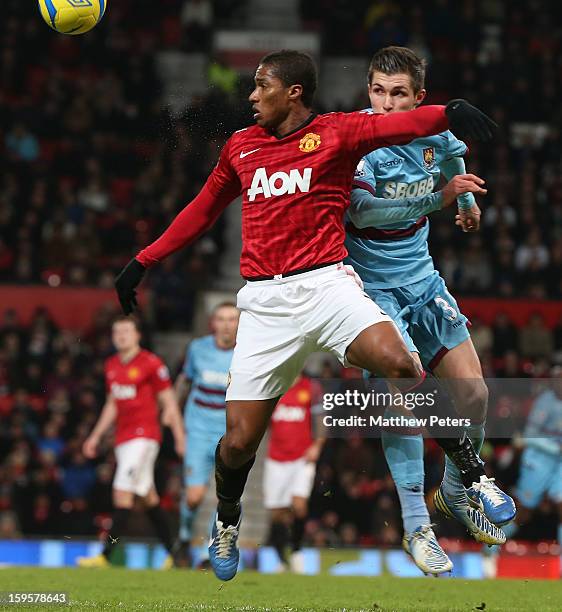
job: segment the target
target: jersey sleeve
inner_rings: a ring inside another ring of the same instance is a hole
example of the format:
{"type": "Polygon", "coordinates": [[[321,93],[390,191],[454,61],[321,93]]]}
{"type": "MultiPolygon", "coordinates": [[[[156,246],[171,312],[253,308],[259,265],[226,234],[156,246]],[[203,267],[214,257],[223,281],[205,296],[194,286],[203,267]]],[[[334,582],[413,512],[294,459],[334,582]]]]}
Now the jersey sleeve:
{"type": "Polygon", "coordinates": [[[354,173],[353,184],[353,188],[358,188],[363,189],[375,195],[376,193],[376,181],[374,169],[374,160],[372,155],[365,155],[359,162],[354,173]]]}
{"type": "Polygon", "coordinates": [[[342,131],[343,144],[351,154],[362,156],[377,148],[408,143],[417,138],[438,134],[448,129],[448,120],[445,114],[445,106],[430,105],[409,111],[384,115],[362,111],[344,114],[338,113],[337,121],[342,131]]]}
{"type": "Polygon", "coordinates": [[[150,380],[153,391],[157,393],[171,387],[171,381],[168,368],[159,357],[154,356],[152,366],[152,372],[150,380]]]}
{"type": "Polygon", "coordinates": [[[455,157],[460,157],[466,155],[468,151],[467,145],[461,140],[455,137],[453,133],[448,129],[445,134],[447,138],[446,145],[446,149],[447,149],[444,153],[444,161],[448,160],[455,157]]]}
{"type": "Polygon", "coordinates": [[[199,194],[179,213],[166,230],[158,239],[137,254],[136,259],[145,267],[149,267],[194,241],[212,226],[223,211],[241,192],[241,183],[230,162],[230,153],[232,136],[223,148],[218,162],[199,194]]]}
{"type": "Polygon", "coordinates": [[[194,346],[192,341],[186,350],[186,354],[183,369],[183,374],[189,381],[193,381],[195,377],[195,368],[193,356],[193,350],[194,346]]]}
{"type": "MultiPolygon", "coordinates": [[[[440,164],[440,170],[447,181],[457,175],[466,173],[466,168],[463,156],[459,155],[443,160],[440,164]]],[[[462,194],[457,197],[457,202],[460,209],[469,210],[476,202],[473,192],[468,192],[462,194]]]]}
{"type": "Polygon", "coordinates": [[[232,135],[223,148],[218,161],[210,175],[207,182],[210,191],[215,195],[226,193],[230,195],[232,199],[236,198],[241,192],[241,185],[240,180],[230,161],[230,152],[232,144],[232,135]]]}
{"type": "Polygon", "coordinates": [[[376,227],[382,225],[420,217],[441,209],[443,205],[443,198],[440,192],[410,198],[398,199],[389,199],[377,197],[368,190],[354,185],[351,194],[350,205],[347,211],[348,217],[356,228],[376,227]]]}

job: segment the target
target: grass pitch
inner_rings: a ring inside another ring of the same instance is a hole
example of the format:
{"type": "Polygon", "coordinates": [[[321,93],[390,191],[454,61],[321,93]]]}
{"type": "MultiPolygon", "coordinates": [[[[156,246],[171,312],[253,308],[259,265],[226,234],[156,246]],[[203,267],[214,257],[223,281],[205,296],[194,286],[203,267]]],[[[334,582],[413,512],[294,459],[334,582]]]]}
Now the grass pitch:
{"type": "MultiPolygon", "coordinates": [[[[245,571],[229,583],[221,583],[209,573],[182,570],[158,571],[138,571],[115,568],[102,570],[64,569],[0,568],[0,591],[66,591],[71,601],[71,606],[26,606],[31,609],[58,610],[78,609],[99,610],[217,610],[272,611],[398,611],[407,610],[419,612],[437,610],[449,612],[475,610],[490,612],[523,610],[558,611],[562,609],[562,581],[515,580],[471,581],[456,579],[413,579],[386,577],[372,578],[316,576],[266,575],[245,571]]],[[[1,609],[15,609],[12,605],[1,609]]]]}

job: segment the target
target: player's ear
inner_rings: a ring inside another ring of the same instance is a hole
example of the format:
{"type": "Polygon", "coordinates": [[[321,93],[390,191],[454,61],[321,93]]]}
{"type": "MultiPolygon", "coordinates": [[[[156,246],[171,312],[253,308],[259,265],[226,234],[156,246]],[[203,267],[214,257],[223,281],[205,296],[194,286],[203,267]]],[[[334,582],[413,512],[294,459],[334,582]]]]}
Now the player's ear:
{"type": "Polygon", "coordinates": [[[427,91],[425,89],[421,89],[416,95],[416,99],[415,103],[416,107],[420,105],[423,101],[427,95],[427,91]]]}
{"type": "Polygon", "coordinates": [[[296,85],[291,85],[288,89],[288,96],[290,100],[295,101],[302,97],[303,91],[303,87],[299,84],[294,84],[296,85]]]}

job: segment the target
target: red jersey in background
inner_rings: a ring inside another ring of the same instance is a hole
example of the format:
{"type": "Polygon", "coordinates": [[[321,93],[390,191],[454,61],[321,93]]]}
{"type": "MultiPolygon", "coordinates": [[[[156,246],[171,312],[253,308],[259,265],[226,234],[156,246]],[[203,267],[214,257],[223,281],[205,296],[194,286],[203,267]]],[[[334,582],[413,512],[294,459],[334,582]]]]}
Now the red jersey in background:
{"type": "Polygon", "coordinates": [[[157,393],[171,386],[168,369],[159,357],[147,350],[142,350],[130,361],[124,364],[117,354],[107,359],[105,365],[106,388],[115,400],[117,407],[116,438],[116,445],[120,444],[134,438],[147,438],[161,441],[161,433],[157,393]]]}
{"type": "Polygon", "coordinates": [[[301,376],[296,382],[279,401],[273,413],[270,423],[270,434],[268,450],[268,457],[276,461],[285,462],[300,459],[313,442],[312,419],[312,414],[317,411],[322,393],[320,385],[308,377],[301,376]]]}

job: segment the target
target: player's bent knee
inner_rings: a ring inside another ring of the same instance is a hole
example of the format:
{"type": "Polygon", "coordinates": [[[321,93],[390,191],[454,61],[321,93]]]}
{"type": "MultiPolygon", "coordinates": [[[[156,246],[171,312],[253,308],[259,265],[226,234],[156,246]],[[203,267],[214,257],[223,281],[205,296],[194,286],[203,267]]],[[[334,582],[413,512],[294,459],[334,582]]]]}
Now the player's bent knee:
{"type": "Polygon", "coordinates": [[[487,386],[483,380],[472,380],[465,390],[465,393],[462,394],[461,405],[463,416],[470,418],[473,423],[480,423],[484,421],[486,417],[488,404],[489,392],[487,386]]]}
{"type": "Polygon", "coordinates": [[[389,352],[385,352],[381,359],[382,375],[390,379],[407,378],[416,379],[420,377],[423,371],[421,367],[407,349],[406,350],[394,353],[389,352]]]}
{"type": "Polygon", "coordinates": [[[251,459],[256,454],[260,439],[257,440],[239,433],[231,433],[222,439],[221,446],[227,458],[227,465],[232,468],[239,467],[251,459]]]}
{"type": "Polygon", "coordinates": [[[119,508],[132,508],[134,504],[134,493],[117,489],[113,489],[112,494],[112,500],[114,507],[119,508]]]}
{"type": "Polygon", "coordinates": [[[292,501],[292,509],[294,514],[296,518],[301,519],[306,518],[308,511],[308,507],[307,500],[303,498],[299,498],[295,497],[292,501]]]}
{"type": "Polygon", "coordinates": [[[197,509],[201,504],[202,503],[202,499],[198,497],[194,498],[188,497],[187,500],[187,505],[189,509],[193,511],[197,509]]]}

